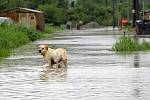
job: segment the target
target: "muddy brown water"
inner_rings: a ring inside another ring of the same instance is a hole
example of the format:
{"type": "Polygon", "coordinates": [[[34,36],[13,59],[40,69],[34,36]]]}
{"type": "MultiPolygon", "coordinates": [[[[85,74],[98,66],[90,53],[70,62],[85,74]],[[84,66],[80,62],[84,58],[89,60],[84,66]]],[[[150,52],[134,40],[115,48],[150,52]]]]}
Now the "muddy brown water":
{"type": "Polygon", "coordinates": [[[111,50],[112,46],[121,35],[112,35],[113,32],[109,30],[106,31],[102,29],[91,29],[93,30],[69,31],[57,33],[57,37],[52,40],[44,39],[36,41],[25,46],[21,47],[15,51],[12,55],[4,60],[0,65],[0,100],[150,100],[150,52],[137,52],[132,54],[122,55],[117,54],[111,50]],[[42,72],[43,68],[42,66],[44,63],[41,55],[38,54],[38,44],[47,44],[51,47],[55,48],[59,47],[63,47],[67,49],[68,53],[69,64],[67,69],[59,69],[51,71],[48,75],[42,72]],[[102,35],[106,33],[110,35],[102,35]]]}

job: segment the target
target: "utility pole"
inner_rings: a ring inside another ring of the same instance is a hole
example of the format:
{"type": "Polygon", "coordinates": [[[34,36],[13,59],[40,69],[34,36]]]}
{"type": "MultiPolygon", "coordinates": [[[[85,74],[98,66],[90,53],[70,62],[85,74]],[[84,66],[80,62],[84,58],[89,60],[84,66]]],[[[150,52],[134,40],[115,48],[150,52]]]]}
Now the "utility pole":
{"type": "Polygon", "coordinates": [[[113,0],[113,31],[115,27],[115,0],[113,0]]]}
{"type": "Polygon", "coordinates": [[[139,0],[133,0],[133,11],[132,9],[133,17],[133,26],[134,28],[136,24],[136,20],[140,19],[139,18],[139,0]]]}
{"type": "Polygon", "coordinates": [[[143,2],[143,4],[142,11],[143,9],[142,14],[143,14],[142,17],[143,21],[144,19],[144,13],[145,7],[144,0],[142,0],[143,2]]]}
{"type": "Polygon", "coordinates": [[[106,8],[108,5],[108,0],[105,0],[106,8]]]}
{"type": "Polygon", "coordinates": [[[127,13],[127,18],[129,21],[129,0],[126,0],[127,13]]]}
{"type": "Polygon", "coordinates": [[[120,2],[118,1],[116,1],[117,9],[117,14],[118,24],[118,28],[120,25],[120,2]]]}

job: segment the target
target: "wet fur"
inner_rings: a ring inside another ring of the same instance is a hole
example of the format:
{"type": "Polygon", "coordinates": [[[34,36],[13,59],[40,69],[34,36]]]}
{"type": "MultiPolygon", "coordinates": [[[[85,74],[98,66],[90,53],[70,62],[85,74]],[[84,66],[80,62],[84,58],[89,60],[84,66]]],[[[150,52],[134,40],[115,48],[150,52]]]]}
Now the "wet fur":
{"type": "Polygon", "coordinates": [[[40,46],[39,53],[41,53],[41,55],[43,55],[44,60],[45,60],[50,68],[54,68],[52,67],[56,64],[57,67],[61,67],[60,63],[61,64],[63,63],[61,63],[62,61],[66,68],[67,66],[67,54],[66,49],[62,48],[54,49],[50,48],[46,45],[40,45],[39,48],[40,46]]]}

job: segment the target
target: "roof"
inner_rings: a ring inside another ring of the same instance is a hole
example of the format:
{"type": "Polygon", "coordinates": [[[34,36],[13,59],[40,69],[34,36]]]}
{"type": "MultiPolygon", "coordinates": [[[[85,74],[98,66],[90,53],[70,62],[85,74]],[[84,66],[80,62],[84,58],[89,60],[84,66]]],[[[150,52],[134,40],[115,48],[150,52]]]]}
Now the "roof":
{"type": "Polygon", "coordinates": [[[44,13],[42,11],[30,9],[28,8],[22,8],[21,7],[17,8],[17,9],[29,11],[39,13],[44,13]]]}
{"type": "Polygon", "coordinates": [[[9,12],[13,11],[11,12],[15,11],[26,12],[28,12],[41,13],[44,13],[41,11],[27,8],[17,7],[18,8],[7,9],[9,10],[4,10],[0,11],[1,12],[8,12],[11,11],[9,12]]]}

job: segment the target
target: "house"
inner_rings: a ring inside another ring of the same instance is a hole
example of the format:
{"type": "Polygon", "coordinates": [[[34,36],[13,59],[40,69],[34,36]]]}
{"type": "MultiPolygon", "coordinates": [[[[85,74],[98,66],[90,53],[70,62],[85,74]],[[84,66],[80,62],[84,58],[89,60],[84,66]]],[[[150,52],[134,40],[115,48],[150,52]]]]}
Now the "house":
{"type": "Polygon", "coordinates": [[[40,31],[44,31],[45,25],[44,17],[44,13],[41,11],[31,9],[18,7],[17,8],[6,10],[0,11],[0,17],[6,17],[10,18],[15,22],[22,25],[29,27],[31,27],[40,31]]]}
{"type": "Polygon", "coordinates": [[[144,19],[149,20],[150,20],[150,9],[149,9],[145,11],[144,14],[144,19]]]}

